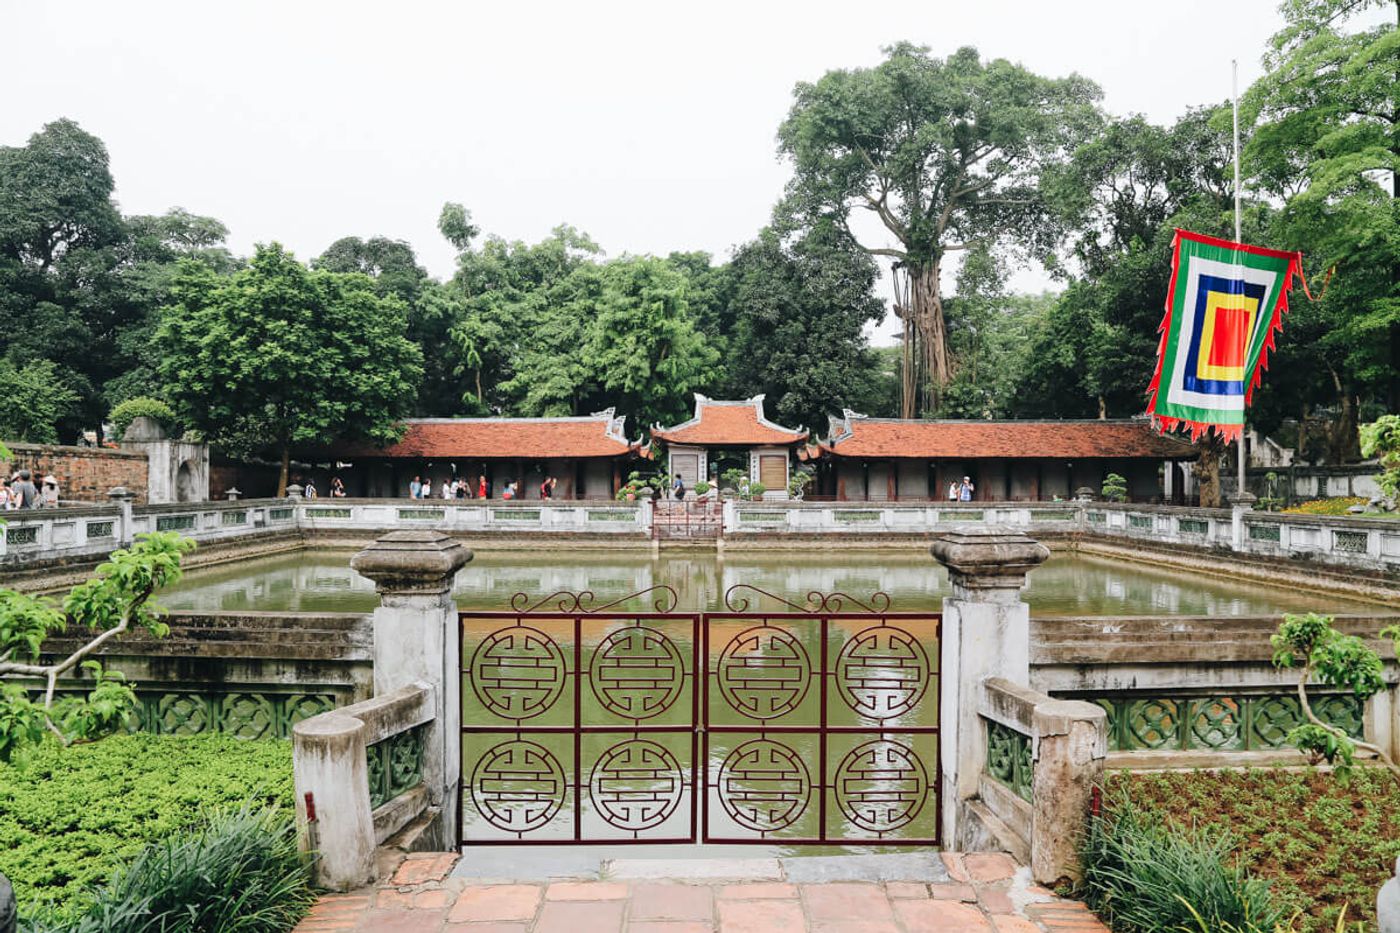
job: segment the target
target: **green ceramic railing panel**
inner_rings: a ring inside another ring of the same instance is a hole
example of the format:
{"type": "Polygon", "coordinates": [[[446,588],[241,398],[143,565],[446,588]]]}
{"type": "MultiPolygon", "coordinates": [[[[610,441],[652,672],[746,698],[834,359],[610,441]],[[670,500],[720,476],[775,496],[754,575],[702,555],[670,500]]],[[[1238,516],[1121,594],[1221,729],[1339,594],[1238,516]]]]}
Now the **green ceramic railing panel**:
{"type": "Polygon", "coordinates": [[[1130,515],[1128,517],[1128,524],[1130,528],[1142,530],[1151,530],[1153,527],[1153,520],[1151,516],[1139,515],[1130,515]]]}
{"type": "Polygon", "coordinates": [[[352,509],[343,507],[307,507],[306,512],[307,516],[312,518],[335,519],[348,519],[352,517],[352,509]]]}
{"type": "Polygon", "coordinates": [[[294,510],[289,507],[282,507],[280,508],[272,508],[268,510],[268,519],[271,521],[290,521],[294,516],[294,510]]]}
{"type": "Polygon", "coordinates": [[[536,522],[540,520],[542,513],[538,510],[492,510],[492,519],[499,521],[507,521],[536,522]]]}
{"type": "Polygon", "coordinates": [[[417,509],[399,508],[397,513],[400,520],[412,520],[435,521],[442,520],[445,516],[445,510],[441,509],[417,509]]]}
{"type": "Polygon", "coordinates": [[[156,517],[156,531],[194,530],[196,515],[167,515],[156,517]]]}
{"type": "Polygon", "coordinates": [[[1196,535],[1206,535],[1209,531],[1209,523],[1207,520],[1180,518],[1177,521],[1177,529],[1179,534],[1196,535]]]}
{"type": "Polygon", "coordinates": [[[945,510],[940,513],[940,517],[948,521],[958,522],[961,521],[984,521],[984,513],[979,510],[945,510]]]}
{"type": "MultiPolygon", "coordinates": [[[[1287,747],[1286,735],[1304,720],[1300,706],[1294,694],[1190,696],[1155,696],[1131,695],[1095,695],[1079,697],[1096,703],[1108,713],[1108,738],[1111,751],[1172,750],[1271,750],[1287,747]]],[[[1311,698],[1313,709],[1322,720],[1341,728],[1354,738],[1364,738],[1364,711],[1361,701],[1350,694],[1326,694],[1311,698]]]]}
{"type": "Polygon", "coordinates": [[[1005,785],[1026,801],[1032,801],[1033,762],[1031,737],[998,722],[986,719],[987,735],[987,770],[992,777],[1005,785]]]}
{"type": "Polygon", "coordinates": [[[1072,521],[1075,517],[1075,512],[1072,510],[1030,510],[1030,517],[1033,522],[1044,521],[1072,521]]]}
{"type": "Polygon", "coordinates": [[[367,767],[371,807],[376,808],[400,795],[421,783],[425,730],[421,726],[390,737],[367,748],[367,767]]]}
{"type": "Polygon", "coordinates": [[[1248,534],[1251,540],[1279,543],[1281,539],[1280,527],[1276,525],[1256,524],[1247,524],[1248,534]]]}
{"type": "Polygon", "coordinates": [[[610,510],[587,510],[587,520],[591,522],[599,521],[616,522],[632,522],[636,520],[636,511],[628,509],[614,509],[610,510]]]}
{"type": "Polygon", "coordinates": [[[223,526],[247,524],[247,513],[243,511],[226,511],[221,513],[220,521],[223,526]]]}
{"type": "Polygon", "coordinates": [[[739,511],[739,519],[741,523],[774,523],[787,521],[785,513],[779,512],[767,512],[739,511]]]}
{"type": "Polygon", "coordinates": [[[833,510],[833,516],[839,522],[853,523],[870,522],[878,522],[880,519],[880,512],[863,510],[859,511],[841,510],[833,510]]]}
{"type": "Polygon", "coordinates": [[[1366,532],[1350,531],[1333,531],[1333,549],[1342,552],[1364,554],[1367,550],[1368,536],[1366,532]]]}
{"type": "Polygon", "coordinates": [[[137,689],[138,706],[127,723],[127,732],[149,732],[167,735],[192,735],[216,732],[247,739],[290,738],[293,725],[303,720],[336,707],[341,704],[335,694],[316,692],[288,693],[256,692],[205,692],[137,689]]]}
{"type": "Polygon", "coordinates": [[[1086,520],[1092,524],[1106,524],[1106,513],[1100,512],[1095,512],[1091,511],[1086,513],[1086,520]]]}
{"type": "Polygon", "coordinates": [[[37,525],[27,527],[14,527],[6,529],[6,542],[10,545],[21,545],[37,543],[38,529],[37,525]]]}
{"type": "Polygon", "coordinates": [[[100,522],[89,522],[86,527],[86,538],[90,540],[95,539],[114,537],[114,521],[102,521],[100,522]]]}

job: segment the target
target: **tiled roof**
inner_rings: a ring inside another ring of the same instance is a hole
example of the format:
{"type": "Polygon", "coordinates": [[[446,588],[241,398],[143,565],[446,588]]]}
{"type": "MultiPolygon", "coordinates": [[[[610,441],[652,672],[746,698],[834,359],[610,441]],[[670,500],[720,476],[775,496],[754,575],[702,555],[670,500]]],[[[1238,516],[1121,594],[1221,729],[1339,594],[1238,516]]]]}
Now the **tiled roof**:
{"type": "Polygon", "coordinates": [[[1131,458],[1184,459],[1196,456],[1193,448],[1187,442],[1158,434],[1146,420],[1018,421],[929,421],[867,418],[849,411],[841,418],[831,418],[830,438],[822,444],[823,450],[835,455],[853,457],[899,457],[935,459],[1036,458],[1071,460],[1077,458],[1131,458]]]}
{"type": "Polygon", "coordinates": [[[591,416],[551,418],[413,419],[406,421],[406,430],[401,440],[382,449],[363,442],[336,446],[333,452],[338,456],[345,456],[436,459],[595,457],[617,456],[633,450],[636,445],[628,443],[623,432],[625,416],[615,417],[612,408],[591,416]]]}
{"type": "Polygon", "coordinates": [[[653,426],[652,437],[678,444],[755,446],[760,445],[784,445],[795,444],[806,439],[809,432],[790,429],[768,421],[764,415],[762,394],[746,400],[725,401],[711,400],[697,393],[695,414],[690,420],[668,428],[653,426]]]}

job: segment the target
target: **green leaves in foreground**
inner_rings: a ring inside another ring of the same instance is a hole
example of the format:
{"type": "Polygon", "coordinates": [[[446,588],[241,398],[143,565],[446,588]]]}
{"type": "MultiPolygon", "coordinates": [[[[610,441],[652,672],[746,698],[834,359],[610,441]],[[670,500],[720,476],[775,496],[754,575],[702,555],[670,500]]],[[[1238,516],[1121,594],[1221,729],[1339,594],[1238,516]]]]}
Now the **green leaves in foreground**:
{"type": "Polygon", "coordinates": [[[128,866],[118,871],[89,908],[74,921],[58,927],[36,922],[30,929],[38,933],[174,933],[284,933],[294,927],[316,898],[310,887],[309,859],[298,851],[294,823],[289,813],[246,805],[236,810],[217,812],[205,827],[151,844],[128,866]]]}

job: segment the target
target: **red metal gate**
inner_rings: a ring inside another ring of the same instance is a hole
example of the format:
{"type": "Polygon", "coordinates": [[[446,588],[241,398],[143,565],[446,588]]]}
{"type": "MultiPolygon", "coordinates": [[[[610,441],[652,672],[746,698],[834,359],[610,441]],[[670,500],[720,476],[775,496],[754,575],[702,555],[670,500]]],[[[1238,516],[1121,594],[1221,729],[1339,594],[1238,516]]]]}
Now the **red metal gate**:
{"type": "Polygon", "coordinates": [[[462,844],[699,843],[934,845],[939,843],[937,673],[939,614],[892,612],[883,593],[862,604],[843,594],[811,594],[801,606],[741,584],[727,591],[723,612],[678,613],[676,591],[664,586],[599,606],[591,593],[559,593],[533,604],[519,593],[508,611],[462,613],[462,844]]]}

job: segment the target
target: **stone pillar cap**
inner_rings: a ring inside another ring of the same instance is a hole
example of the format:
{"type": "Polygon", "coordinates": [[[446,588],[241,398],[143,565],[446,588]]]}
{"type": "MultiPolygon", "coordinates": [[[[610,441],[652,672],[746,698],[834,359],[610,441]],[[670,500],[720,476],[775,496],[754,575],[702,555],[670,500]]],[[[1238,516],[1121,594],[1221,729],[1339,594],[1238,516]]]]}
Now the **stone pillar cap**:
{"type": "Polygon", "coordinates": [[[473,559],[472,552],[452,536],[439,531],[424,530],[420,531],[396,531],[385,534],[351,558],[350,565],[356,572],[374,581],[379,593],[429,593],[446,591],[458,569],[473,559]]]}
{"type": "Polygon", "coordinates": [[[1050,557],[1048,548],[1034,539],[1020,532],[1004,528],[953,530],[936,535],[930,547],[930,553],[935,559],[949,568],[950,572],[965,578],[1023,576],[1050,557]]]}
{"type": "Polygon", "coordinates": [[[134,498],[134,494],[124,486],[118,486],[110,489],[107,494],[109,498],[117,500],[130,499],[134,498]]]}

